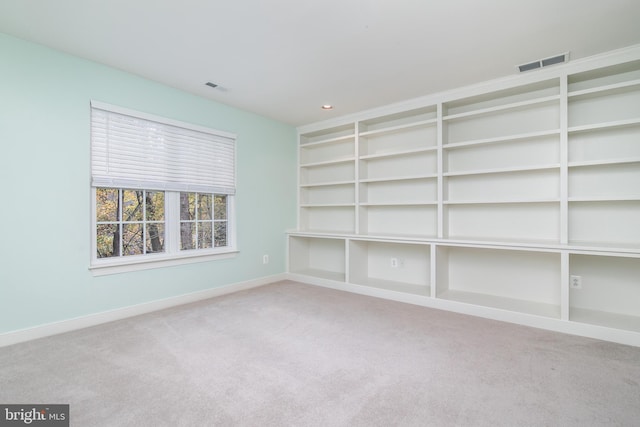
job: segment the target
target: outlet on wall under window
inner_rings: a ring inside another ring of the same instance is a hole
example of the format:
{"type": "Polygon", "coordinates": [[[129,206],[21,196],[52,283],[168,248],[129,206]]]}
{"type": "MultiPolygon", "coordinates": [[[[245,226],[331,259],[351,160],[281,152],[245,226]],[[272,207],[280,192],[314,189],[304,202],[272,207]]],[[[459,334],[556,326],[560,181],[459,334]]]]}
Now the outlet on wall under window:
{"type": "Polygon", "coordinates": [[[582,289],[582,277],[577,275],[571,275],[570,278],[570,288],[573,289],[582,289]]]}
{"type": "Polygon", "coordinates": [[[264,255],[263,256],[263,264],[268,264],[269,262],[269,256],[270,255],[266,254],[264,255]]]}

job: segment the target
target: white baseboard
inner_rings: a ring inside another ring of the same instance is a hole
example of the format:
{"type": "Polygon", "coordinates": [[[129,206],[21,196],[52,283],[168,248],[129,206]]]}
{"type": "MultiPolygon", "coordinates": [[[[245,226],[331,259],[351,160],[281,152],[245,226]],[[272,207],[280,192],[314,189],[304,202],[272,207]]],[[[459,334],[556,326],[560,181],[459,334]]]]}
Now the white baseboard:
{"type": "Polygon", "coordinates": [[[261,286],[288,279],[287,273],[283,273],[261,278],[191,293],[107,311],[24,329],[0,334],[0,347],[6,346],[45,337],[81,329],[152,312],[172,307],[190,303],[261,286]]]}
{"type": "Polygon", "coordinates": [[[288,273],[286,277],[297,282],[380,298],[479,317],[568,334],[640,347],[640,333],[633,331],[615,329],[603,326],[588,324],[533,315],[442,299],[409,294],[360,285],[357,285],[292,273],[288,273]]]}

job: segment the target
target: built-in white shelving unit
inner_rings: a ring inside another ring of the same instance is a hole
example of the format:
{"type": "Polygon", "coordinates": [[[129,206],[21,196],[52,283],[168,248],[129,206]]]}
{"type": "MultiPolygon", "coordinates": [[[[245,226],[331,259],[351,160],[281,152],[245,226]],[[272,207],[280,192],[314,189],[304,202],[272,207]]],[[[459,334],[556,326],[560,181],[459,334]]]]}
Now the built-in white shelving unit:
{"type": "Polygon", "coordinates": [[[440,245],[438,249],[438,260],[437,297],[467,303],[560,319],[561,282],[560,277],[560,254],[553,251],[549,252],[450,246],[440,245]]]}
{"type": "Polygon", "coordinates": [[[379,288],[399,292],[403,292],[426,296],[430,296],[430,254],[431,246],[424,244],[414,244],[373,241],[353,239],[349,244],[350,262],[349,266],[350,272],[350,281],[355,284],[379,288]]]}
{"type": "Polygon", "coordinates": [[[299,189],[300,225],[302,229],[328,232],[355,232],[356,190],[356,145],[355,124],[347,124],[306,134],[300,137],[299,161],[300,169],[299,189]]]}
{"type": "Polygon", "coordinates": [[[560,197],[560,80],[556,78],[544,81],[450,101],[443,104],[443,109],[446,113],[443,118],[443,202],[445,209],[443,237],[460,239],[485,240],[517,239],[523,242],[541,240],[560,243],[559,215],[560,197]]]}
{"type": "Polygon", "coordinates": [[[295,236],[290,238],[289,243],[290,254],[291,272],[294,273],[327,279],[342,282],[346,281],[345,246],[345,241],[339,238],[295,236]]]}
{"type": "Polygon", "coordinates": [[[498,81],[431,96],[299,128],[299,229],[289,232],[289,273],[298,280],[377,296],[640,346],[640,45],[629,49],[498,81]]]}

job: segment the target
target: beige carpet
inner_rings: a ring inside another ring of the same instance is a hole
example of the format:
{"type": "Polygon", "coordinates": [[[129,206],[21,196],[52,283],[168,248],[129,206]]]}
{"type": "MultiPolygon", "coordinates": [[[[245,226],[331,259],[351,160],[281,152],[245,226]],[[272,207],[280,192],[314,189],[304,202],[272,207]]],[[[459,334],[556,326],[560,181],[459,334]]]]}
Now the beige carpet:
{"type": "Polygon", "coordinates": [[[603,426],[640,426],[640,348],[587,339],[290,282],[280,283],[79,331],[0,349],[0,403],[70,403],[71,426],[603,426]]]}

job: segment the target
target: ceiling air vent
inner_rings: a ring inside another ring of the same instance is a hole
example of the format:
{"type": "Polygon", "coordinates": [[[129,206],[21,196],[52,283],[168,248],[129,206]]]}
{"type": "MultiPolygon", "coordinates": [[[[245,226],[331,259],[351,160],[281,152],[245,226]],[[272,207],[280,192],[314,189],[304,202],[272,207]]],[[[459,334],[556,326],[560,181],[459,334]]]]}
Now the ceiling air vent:
{"type": "Polygon", "coordinates": [[[539,60],[518,66],[519,72],[524,72],[549,66],[553,65],[567,62],[569,57],[568,51],[567,53],[539,60]]]}
{"type": "Polygon", "coordinates": [[[543,68],[544,67],[561,63],[567,62],[568,58],[568,54],[563,54],[559,55],[541,60],[542,64],[543,68]]]}
{"type": "Polygon", "coordinates": [[[531,63],[520,65],[518,67],[519,71],[522,72],[523,72],[539,68],[541,67],[541,63],[540,61],[536,61],[531,63]]]}

